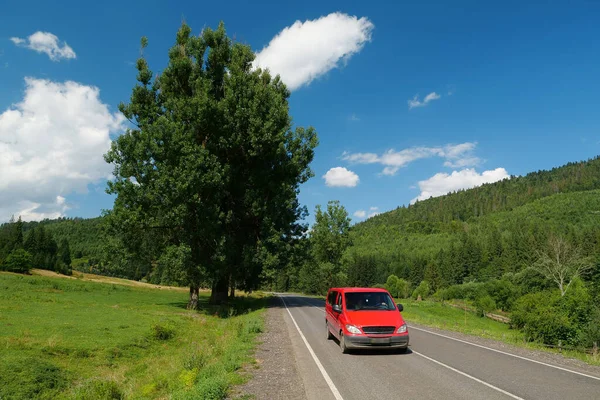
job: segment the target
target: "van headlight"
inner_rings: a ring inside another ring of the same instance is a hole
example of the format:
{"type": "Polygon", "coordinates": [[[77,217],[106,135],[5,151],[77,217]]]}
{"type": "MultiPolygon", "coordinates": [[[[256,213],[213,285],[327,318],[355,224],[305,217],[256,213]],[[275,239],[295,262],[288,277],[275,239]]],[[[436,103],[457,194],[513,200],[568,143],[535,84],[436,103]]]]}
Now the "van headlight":
{"type": "Polygon", "coordinates": [[[347,323],[346,328],[350,333],[355,334],[361,334],[361,332],[359,328],[353,325],[348,324],[347,323]]]}
{"type": "Polygon", "coordinates": [[[404,324],[402,325],[397,329],[396,333],[403,334],[401,333],[406,333],[407,331],[407,326],[408,325],[404,324]]]}

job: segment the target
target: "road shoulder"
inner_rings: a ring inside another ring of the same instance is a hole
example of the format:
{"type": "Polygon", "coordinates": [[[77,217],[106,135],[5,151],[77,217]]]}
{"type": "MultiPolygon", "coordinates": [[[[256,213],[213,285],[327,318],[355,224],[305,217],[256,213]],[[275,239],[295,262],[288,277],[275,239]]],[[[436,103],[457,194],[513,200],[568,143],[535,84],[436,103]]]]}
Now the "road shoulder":
{"type": "Polygon", "coordinates": [[[271,300],[270,307],[266,310],[265,323],[265,329],[259,338],[260,343],[255,354],[256,364],[247,367],[243,373],[250,375],[249,381],[242,385],[235,387],[230,399],[250,398],[261,400],[275,400],[279,399],[300,400],[306,400],[306,395],[303,381],[300,376],[288,327],[288,323],[284,319],[286,311],[281,301],[277,296],[271,300]]]}

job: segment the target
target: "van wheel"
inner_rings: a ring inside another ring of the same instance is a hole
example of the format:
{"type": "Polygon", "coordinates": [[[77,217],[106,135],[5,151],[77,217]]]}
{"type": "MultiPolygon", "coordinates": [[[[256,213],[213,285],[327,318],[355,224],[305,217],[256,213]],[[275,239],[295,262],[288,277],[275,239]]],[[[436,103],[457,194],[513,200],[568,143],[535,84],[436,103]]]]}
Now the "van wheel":
{"type": "Polygon", "coordinates": [[[340,333],[339,345],[341,350],[343,354],[347,354],[349,351],[350,350],[346,347],[345,340],[343,333],[340,333]]]}
{"type": "Polygon", "coordinates": [[[328,322],[326,321],[327,340],[332,340],[333,338],[333,336],[329,328],[328,322]]]}

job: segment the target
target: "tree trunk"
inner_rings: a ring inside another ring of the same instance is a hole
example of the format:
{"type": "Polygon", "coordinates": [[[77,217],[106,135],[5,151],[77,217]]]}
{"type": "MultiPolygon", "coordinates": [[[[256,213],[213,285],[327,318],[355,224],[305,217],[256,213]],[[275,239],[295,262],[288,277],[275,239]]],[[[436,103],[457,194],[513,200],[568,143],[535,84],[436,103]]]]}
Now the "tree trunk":
{"type": "Polygon", "coordinates": [[[187,309],[192,310],[196,310],[198,307],[199,291],[199,287],[194,285],[190,285],[190,298],[187,307],[187,309]]]}
{"type": "Polygon", "coordinates": [[[228,296],[229,284],[229,280],[227,276],[219,278],[216,282],[213,282],[211,294],[209,302],[213,305],[219,305],[227,302],[228,296]]]}
{"type": "Polygon", "coordinates": [[[232,284],[230,288],[229,298],[232,299],[234,299],[235,295],[235,286],[232,284]]]}

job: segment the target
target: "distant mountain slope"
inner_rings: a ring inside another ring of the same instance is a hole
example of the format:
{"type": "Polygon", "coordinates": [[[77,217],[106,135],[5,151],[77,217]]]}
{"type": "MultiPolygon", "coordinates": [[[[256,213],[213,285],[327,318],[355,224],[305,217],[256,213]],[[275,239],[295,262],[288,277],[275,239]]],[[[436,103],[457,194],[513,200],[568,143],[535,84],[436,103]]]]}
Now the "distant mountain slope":
{"type": "Polygon", "coordinates": [[[97,258],[101,255],[105,240],[103,225],[105,218],[99,217],[90,219],[76,218],[62,218],[51,220],[47,219],[39,222],[24,222],[23,227],[25,237],[28,231],[39,225],[43,225],[47,232],[50,232],[58,244],[64,237],[68,240],[71,252],[73,257],[77,258],[81,256],[88,258],[97,258]]]}
{"type": "Polygon", "coordinates": [[[376,281],[382,283],[391,272],[417,283],[423,279],[436,280],[439,287],[471,280],[486,280],[510,272],[514,273],[534,264],[536,251],[546,245],[548,237],[552,234],[559,234],[581,249],[584,254],[600,258],[600,159],[596,158],[585,162],[573,163],[547,171],[542,171],[424,201],[408,207],[403,207],[374,217],[351,228],[352,245],[345,255],[349,260],[358,255],[371,257],[377,270],[376,281]]]}
{"type": "Polygon", "coordinates": [[[560,193],[568,193],[600,189],[600,158],[596,157],[587,161],[568,164],[548,171],[533,172],[521,177],[516,177],[470,189],[423,201],[407,207],[400,207],[395,210],[375,216],[364,222],[355,225],[354,230],[359,234],[372,227],[381,225],[392,226],[406,233],[421,233],[425,234],[454,231],[453,222],[460,222],[502,211],[507,211],[545,197],[560,193]]]}

